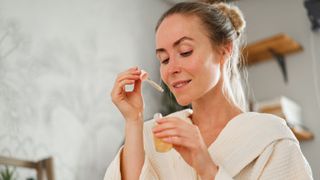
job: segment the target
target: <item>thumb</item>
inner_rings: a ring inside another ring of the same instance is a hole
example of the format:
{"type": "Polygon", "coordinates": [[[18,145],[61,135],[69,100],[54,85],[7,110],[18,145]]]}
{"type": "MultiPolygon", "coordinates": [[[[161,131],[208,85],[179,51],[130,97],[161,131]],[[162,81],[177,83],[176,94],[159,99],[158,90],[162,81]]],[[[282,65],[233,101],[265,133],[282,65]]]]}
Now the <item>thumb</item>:
{"type": "Polygon", "coordinates": [[[142,83],[141,79],[139,79],[135,81],[134,88],[134,92],[141,94],[142,84],[142,83]]]}

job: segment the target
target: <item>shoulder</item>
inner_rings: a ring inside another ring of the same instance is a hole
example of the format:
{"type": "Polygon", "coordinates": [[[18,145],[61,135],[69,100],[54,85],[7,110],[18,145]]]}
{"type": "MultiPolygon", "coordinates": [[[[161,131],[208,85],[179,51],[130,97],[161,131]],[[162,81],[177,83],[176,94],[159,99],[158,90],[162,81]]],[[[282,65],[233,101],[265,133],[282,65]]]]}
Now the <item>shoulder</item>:
{"type": "Polygon", "coordinates": [[[257,155],[265,148],[273,142],[286,139],[298,142],[294,135],[290,129],[286,124],[285,120],[273,115],[269,114],[265,114],[253,112],[247,112],[239,115],[232,119],[225,127],[221,132],[215,142],[216,146],[223,147],[224,150],[229,149],[230,152],[234,151],[234,147],[238,147],[236,151],[244,153],[247,152],[249,157],[252,152],[248,150],[248,145],[255,148],[252,149],[257,155]],[[233,143],[226,143],[231,142],[233,143]]]}
{"type": "Polygon", "coordinates": [[[276,176],[282,179],[312,179],[312,172],[310,166],[308,162],[301,151],[300,147],[298,142],[296,142],[291,140],[286,139],[275,142],[273,145],[273,150],[271,156],[270,156],[266,165],[264,168],[264,172],[261,178],[267,177],[276,172],[282,172],[276,176]]]}
{"type": "Polygon", "coordinates": [[[287,125],[286,120],[274,115],[265,113],[250,112],[246,112],[246,113],[241,114],[237,117],[230,124],[231,129],[237,128],[236,129],[248,130],[255,134],[263,136],[268,136],[275,137],[277,136],[283,138],[287,138],[292,140],[297,141],[294,135],[290,129],[287,125]]]}
{"type": "Polygon", "coordinates": [[[253,112],[247,112],[239,115],[232,119],[221,132],[218,137],[214,143],[214,148],[211,149],[211,154],[215,155],[213,156],[216,163],[224,166],[230,172],[234,174],[238,172],[247,165],[247,162],[250,162],[259,157],[264,150],[269,149],[274,149],[269,145],[273,145],[277,142],[281,142],[279,147],[274,147],[280,149],[283,147],[282,144],[290,143],[292,148],[297,148],[298,142],[290,129],[286,124],[285,120],[273,115],[269,114],[265,114],[253,112]]]}
{"type": "Polygon", "coordinates": [[[237,116],[235,119],[236,119],[240,122],[238,123],[251,123],[259,125],[268,125],[281,126],[286,125],[286,121],[283,119],[277,116],[271,114],[254,112],[245,112],[237,116]]]}

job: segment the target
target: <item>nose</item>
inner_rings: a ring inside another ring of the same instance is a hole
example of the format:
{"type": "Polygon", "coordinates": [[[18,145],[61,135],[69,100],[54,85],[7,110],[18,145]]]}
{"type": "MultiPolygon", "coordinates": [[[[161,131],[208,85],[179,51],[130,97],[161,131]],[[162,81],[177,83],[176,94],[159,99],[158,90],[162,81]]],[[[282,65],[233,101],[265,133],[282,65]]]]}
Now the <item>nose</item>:
{"type": "Polygon", "coordinates": [[[170,75],[174,75],[177,74],[181,72],[181,66],[179,62],[178,63],[177,59],[172,59],[169,64],[168,71],[170,75]]]}

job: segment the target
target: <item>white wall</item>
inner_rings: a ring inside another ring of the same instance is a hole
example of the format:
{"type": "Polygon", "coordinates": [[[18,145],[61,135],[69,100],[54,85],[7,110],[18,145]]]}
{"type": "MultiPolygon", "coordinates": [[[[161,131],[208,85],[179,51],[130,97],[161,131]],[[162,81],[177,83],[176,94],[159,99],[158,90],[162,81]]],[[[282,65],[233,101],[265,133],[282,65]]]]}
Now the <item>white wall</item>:
{"type": "MultiPolygon", "coordinates": [[[[110,94],[114,79],[118,73],[133,65],[138,65],[151,73],[153,79],[159,80],[158,63],[155,59],[154,52],[154,28],[157,20],[164,10],[170,7],[165,2],[158,0],[113,1],[109,0],[36,0],[23,1],[15,0],[0,0],[0,155],[11,156],[26,159],[36,160],[48,156],[53,156],[55,161],[55,172],[58,180],[76,180],[102,179],[107,166],[114,156],[123,138],[123,126],[124,122],[120,114],[112,104],[110,98],[110,94]]],[[[151,88],[144,86],[146,109],[145,118],[151,117],[158,109],[159,94],[151,88]]],[[[20,178],[33,174],[31,172],[20,173],[20,178]]]]}
{"type": "Polygon", "coordinates": [[[286,56],[286,60],[289,80],[288,84],[284,83],[280,69],[275,61],[269,61],[249,68],[249,82],[254,92],[257,101],[269,99],[282,95],[284,95],[294,100],[302,106],[303,110],[303,118],[305,125],[315,134],[315,139],[309,142],[302,142],[301,147],[304,154],[312,167],[315,179],[320,179],[320,130],[319,132],[320,124],[320,92],[319,88],[320,80],[320,33],[315,33],[310,30],[310,23],[302,0],[239,0],[238,4],[246,17],[247,23],[247,35],[248,43],[256,41],[276,34],[282,32],[287,34],[293,38],[303,46],[304,52],[286,56]]]}
{"type": "MultiPolygon", "coordinates": [[[[51,154],[55,159],[55,168],[57,179],[102,179],[105,169],[113,157],[123,137],[123,121],[120,114],[111,103],[109,96],[113,81],[117,73],[133,65],[138,65],[152,72],[152,78],[159,80],[157,63],[154,56],[154,26],[161,13],[168,8],[167,4],[159,0],[112,1],[102,0],[31,0],[27,1],[11,0],[0,0],[0,155],[11,156],[30,159],[37,159],[51,154]]],[[[285,95],[293,99],[303,107],[303,117],[306,126],[316,134],[313,141],[301,143],[302,150],[312,167],[315,179],[319,179],[320,159],[317,153],[320,149],[320,114],[319,85],[317,90],[315,83],[320,85],[320,34],[311,32],[309,22],[301,0],[241,0],[237,3],[244,12],[248,25],[247,30],[248,42],[252,42],[281,32],[285,32],[302,44],[305,51],[287,57],[289,81],[287,85],[283,83],[281,72],[275,62],[271,61],[249,68],[249,81],[254,91],[257,100],[269,99],[280,95],[285,95]]],[[[159,94],[146,86],[144,86],[146,106],[146,119],[158,110],[159,94]]]]}

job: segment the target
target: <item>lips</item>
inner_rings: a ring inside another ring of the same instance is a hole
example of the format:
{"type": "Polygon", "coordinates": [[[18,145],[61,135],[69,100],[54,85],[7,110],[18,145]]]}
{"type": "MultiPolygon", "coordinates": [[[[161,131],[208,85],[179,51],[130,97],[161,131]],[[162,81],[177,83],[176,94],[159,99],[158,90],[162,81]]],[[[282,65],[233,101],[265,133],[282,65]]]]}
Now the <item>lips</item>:
{"type": "Polygon", "coordinates": [[[173,81],[172,86],[175,88],[180,88],[190,83],[192,81],[190,80],[182,80],[174,82],[173,81]]]}

